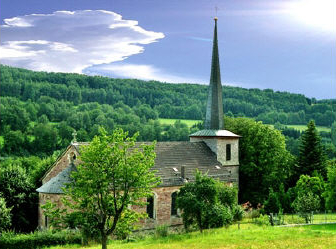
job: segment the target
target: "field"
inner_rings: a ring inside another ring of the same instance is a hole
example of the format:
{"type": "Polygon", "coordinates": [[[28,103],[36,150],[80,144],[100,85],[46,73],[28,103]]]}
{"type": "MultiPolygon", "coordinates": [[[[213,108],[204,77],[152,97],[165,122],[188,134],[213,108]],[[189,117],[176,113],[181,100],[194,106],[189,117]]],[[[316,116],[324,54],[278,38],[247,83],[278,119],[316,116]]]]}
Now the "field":
{"type": "MultiPolygon", "coordinates": [[[[277,248],[281,249],[286,248],[304,249],[327,248],[329,249],[336,248],[336,224],[322,225],[314,225],[298,227],[261,227],[249,224],[244,224],[239,231],[236,224],[226,228],[207,230],[203,234],[196,232],[187,234],[173,235],[163,238],[156,238],[153,236],[134,242],[129,243],[117,241],[111,242],[108,249],[124,249],[128,248],[145,249],[181,249],[185,248],[190,249],[210,249],[239,248],[244,249],[248,248],[259,249],[277,248]]],[[[63,247],[52,247],[52,249],[69,248],[82,248],[79,246],[67,246],[63,247]]],[[[102,248],[98,245],[88,247],[84,247],[88,249],[95,249],[102,248]]]]}
{"type": "MultiPolygon", "coordinates": [[[[180,121],[185,124],[189,127],[192,127],[195,123],[196,125],[198,123],[203,121],[199,120],[189,120],[181,119],[180,121]]],[[[177,121],[180,119],[169,119],[159,118],[160,123],[163,124],[172,125],[177,121]]]]}
{"type": "MultiPolygon", "coordinates": [[[[301,132],[306,130],[307,129],[307,125],[286,125],[287,127],[296,129],[297,130],[301,131],[301,132]]],[[[323,131],[326,132],[330,132],[331,130],[331,128],[322,126],[316,126],[316,127],[319,132],[323,131]]]]}

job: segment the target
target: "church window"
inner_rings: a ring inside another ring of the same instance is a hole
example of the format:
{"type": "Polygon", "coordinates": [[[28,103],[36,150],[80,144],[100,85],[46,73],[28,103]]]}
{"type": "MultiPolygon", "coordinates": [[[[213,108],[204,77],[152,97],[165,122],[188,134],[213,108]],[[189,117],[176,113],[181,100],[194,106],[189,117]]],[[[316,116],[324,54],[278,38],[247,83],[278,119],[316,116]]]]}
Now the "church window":
{"type": "Polygon", "coordinates": [[[172,193],[171,198],[171,213],[172,217],[174,215],[176,216],[178,214],[176,201],[177,197],[177,192],[173,192],[175,193],[172,193]]]}
{"type": "Polygon", "coordinates": [[[227,144],[226,147],[226,160],[229,161],[231,160],[231,144],[227,144]]]}
{"type": "Polygon", "coordinates": [[[151,196],[147,198],[147,205],[146,212],[148,216],[148,218],[154,218],[154,198],[155,197],[151,196]]]}

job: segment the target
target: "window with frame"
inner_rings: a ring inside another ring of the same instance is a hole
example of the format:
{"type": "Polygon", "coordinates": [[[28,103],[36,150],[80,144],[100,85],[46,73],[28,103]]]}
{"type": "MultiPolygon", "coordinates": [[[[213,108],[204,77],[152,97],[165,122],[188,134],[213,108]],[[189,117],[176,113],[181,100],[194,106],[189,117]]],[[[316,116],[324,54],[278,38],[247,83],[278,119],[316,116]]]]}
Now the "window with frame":
{"type": "Polygon", "coordinates": [[[173,192],[171,195],[171,216],[177,216],[178,214],[177,204],[176,202],[177,196],[177,192],[173,192]]]}
{"type": "Polygon", "coordinates": [[[148,216],[148,218],[154,218],[154,196],[151,196],[147,198],[147,203],[146,212],[148,216]]]}
{"type": "Polygon", "coordinates": [[[231,144],[226,144],[226,160],[229,161],[231,160],[231,144]]]}

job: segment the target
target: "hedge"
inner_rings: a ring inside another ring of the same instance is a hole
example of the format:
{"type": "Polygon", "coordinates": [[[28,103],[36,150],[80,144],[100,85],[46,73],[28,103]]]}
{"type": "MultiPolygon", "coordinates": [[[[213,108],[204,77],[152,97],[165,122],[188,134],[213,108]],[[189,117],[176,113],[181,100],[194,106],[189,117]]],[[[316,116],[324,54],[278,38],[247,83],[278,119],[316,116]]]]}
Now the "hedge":
{"type": "Polygon", "coordinates": [[[0,234],[0,248],[13,249],[35,249],[50,246],[56,245],[73,244],[81,244],[81,236],[79,232],[66,231],[56,232],[51,231],[47,230],[48,231],[37,231],[33,233],[27,234],[17,234],[10,232],[0,234]]]}

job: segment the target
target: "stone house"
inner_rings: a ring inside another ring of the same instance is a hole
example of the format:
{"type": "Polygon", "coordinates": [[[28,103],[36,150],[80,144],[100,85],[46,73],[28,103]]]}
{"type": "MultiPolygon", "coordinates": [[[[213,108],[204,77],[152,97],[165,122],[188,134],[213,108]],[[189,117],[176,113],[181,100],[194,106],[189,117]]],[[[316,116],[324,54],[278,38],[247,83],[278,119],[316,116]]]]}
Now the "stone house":
{"type": "MultiPolygon", "coordinates": [[[[153,169],[161,179],[161,185],[153,189],[153,197],[147,198],[148,206],[139,208],[148,213],[148,218],[142,222],[145,228],[151,228],[161,224],[173,225],[182,224],[182,220],[178,213],[175,203],[177,192],[182,185],[186,182],[194,180],[194,174],[197,169],[209,176],[232,185],[238,186],[239,176],[239,165],[238,148],[239,136],[231,132],[224,129],[222,90],[219,65],[217,30],[217,18],[215,18],[214,39],[213,44],[211,73],[204,129],[190,135],[190,141],[176,142],[157,142],[155,149],[156,157],[153,169]]],[[[48,227],[48,219],[44,215],[41,207],[48,199],[61,206],[62,188],[66,183],[70,182],[70,174],[79,162],[77,159],[80,151],[80,147],[88,143],[81,143],[73,141],[50,168],[42,178],[43,185],[36,190],[39,192],[39,210],[38,223],[40,227],[48,227]]]]}

